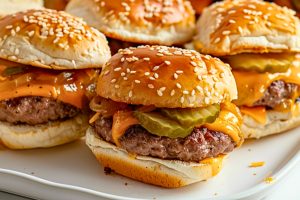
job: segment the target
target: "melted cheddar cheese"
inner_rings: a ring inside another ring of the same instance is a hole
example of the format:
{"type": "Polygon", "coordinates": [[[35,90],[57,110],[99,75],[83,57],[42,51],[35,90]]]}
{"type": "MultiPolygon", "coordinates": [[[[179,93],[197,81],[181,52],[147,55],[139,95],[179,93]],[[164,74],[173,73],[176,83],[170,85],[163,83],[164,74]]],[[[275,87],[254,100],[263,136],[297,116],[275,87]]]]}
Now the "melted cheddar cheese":
{"type": "Polygon", "coordinates": [[[86,100],[93,95],[92,87],[98,74],[97,70],[88,69],[80,70],[68,70],[62,71],[45,69],[28,66],[8,61],[0,60],[0,101],[25,96],[39,96],[53,98],[72,105],[78,108],[83,108],[86,100]],[[10,71],[10,73],[6,72],[10,71]]]}
{"type": "Polygon", "coordinates": [[[286,81],[284,82],[300,85],[300,66],[292,65],[286,72],[280,73],[261,73],[245,71],[239,71],[233,70],[233,74],[235,78],[238,90],[238,99],[233,102],[239,106],[251,106],[257,101],[262,98],[265,92],[272,82],[279,80],[286,81]]]}
{"type": "MultiPolygon", "coordinates": [[[[219,131],[230,136],[235,143],[239,146],[243,143],[243,137],[241,132],[240,127],[242,123],[242,118],[238,108],[234,104],[230,103],[221,104],[221,110],[219,115],[217,119],[213,123],[202,125],[213,131],[219,131]]],[[[118,146],[120,146],[119,142],[119,138],[124,135],[127,129],[131,126],[139,123],[137,119],[132,115],[132,111],[125,110],[121,110],[116,112],[113,116],[112,136],[114,143],[118,146]]]]}
{"type": "Polygon", "coordinates": [[[240,127],[242,123],[242,118],[239,110],[234,104],[230,103],[224,103],[226,104],[221,104],[221,109],[220,113],[218,117],[213,123],[206,124],[203,126],[207,128],[210,130],[218,131],[223,133],[229,135],[235,143],[239,146],[243,143],[243,135],[242,135],[240,127]]]}
{"type": "Polygon", "coordinates": [[[209,158],[207,158],[199,162],[202,164],[207,164],[211,166],[212,168],[212,176],[214,176],[218,174],[222,168],[223,162],[223,161],[225,157],[224,155],[218,155],[220,156],[209,158]]]}
{"type": "Polygon", "coordinates": [[[265,124],[267,122],[266,109],[264,106],[249,107],[245,107],[244,106],[240,107],[240,110],[242,114],[248,115],[252,118],[257,122],[261,124],[265,124]]]}

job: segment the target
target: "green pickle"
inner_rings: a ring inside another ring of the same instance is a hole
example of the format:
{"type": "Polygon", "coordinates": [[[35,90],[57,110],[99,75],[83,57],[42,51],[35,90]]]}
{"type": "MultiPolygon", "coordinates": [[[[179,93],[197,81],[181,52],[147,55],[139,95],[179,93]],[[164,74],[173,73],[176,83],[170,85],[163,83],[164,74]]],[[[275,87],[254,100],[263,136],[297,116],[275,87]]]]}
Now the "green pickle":
{"type": "Polygon", "coordinates": [[[183,138],[189,135],[192,131],[195,126],[214,122],[218,115],[220,111],[220,105],[214,104],[204,108],[180,109],[169,109],[165,108],[152,112],[148,112],[134,111],[134,115],[145,129],[151,133],[155,135],[161,136],[165,136],[171,138],[183,138]]]}
{"type": "Polygon", "coordinates": [[[220,111],[220,105],[216,104],[202,108],[182,109],[161,109],[161,112],[168,117],[174,120],[175,120],[182,125],[187,126],[185,125],[190,126],[201,125],[206,123],[210,123],[214,122],[218,115],[220,111]]]}
{"type": "Polygon", "coordinates": [[[251,71],[264,72],[276,73],[279,72],[286,72],[294,59],[294,55],[292,54],[281,54],[277,53],[259,54],[250,54],[244,53],[246,54],[239,54],[226,57],[224,57],[224,61],[228,63],[234,69],[242,69],[251,71]]]}
{"type": "Polygon", "coordinates": [[[177,122],[164,116],[158,112],[150,112],[146,113],[138,111],[134,111],[134,115],[145,129],[151,133],[155,135],[161,136],[165,136],[171,138],[176,138],[180,137],[183,138],[189,135],[192,131],[194,127],[193,126],[189,127],[185,127],[181,125],[177,122]]]}

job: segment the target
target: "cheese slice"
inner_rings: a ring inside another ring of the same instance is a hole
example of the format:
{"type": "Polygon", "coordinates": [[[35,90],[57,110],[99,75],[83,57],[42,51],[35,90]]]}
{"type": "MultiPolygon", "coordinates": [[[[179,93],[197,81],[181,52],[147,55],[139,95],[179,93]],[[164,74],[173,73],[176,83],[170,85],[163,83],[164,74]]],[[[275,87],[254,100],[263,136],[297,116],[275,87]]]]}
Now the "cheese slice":
{"type": "Polygon", "coordinates": [[[256,121],[261,124],[266,124],[267,120],[266,108],[264,106],[250,107],[246,107],[242,106],[241,108],[240,106],[240,110],[242,114],[248,115],[256,121]]]}
{"type": "Polygon", "coordinates": [[[243,143],[243,136],[240,129],[242,122],[242,118],[239,110],[234,104],[230,103],[224,103],[226,104],[221,104],[221,110],[219,116],[214,122],[209,124],[205,124],[204,127],[208,128],[210,130],[218,131],[226,134],[230,136],[235,143],[239,146],[243,143]]]}
{"type": "Polygon", "coordinates": [[[127,129],[131,126],[137,124],[139,124],[138,120],[133,116],[132,111],[124,110],[119,110],[121,111],[117,111],[113,116],[112,136],[112,138],[114,142],[117,146],[120,146],[119,139],[120,137],[124,135],[127,129]]]}
{"type": "Polygon", "coordinates": [[[19,97],[28,96],[39,96],[53,98],[72,105],[78,108],[82,108],[86,102],[89,96],[93,96],[89,92],[93,93],[93,91],[89,90],[90,86],[95,83],[98,72],[99,71],[91,69],[75,70],[70,70],[62,71],[45,69],[23,65],[16,63],[0,60],[0,101],[19,97]],[[5,73],[9,69],[17,68],[21,69],[21,72],[9,74],[5,73]]]}

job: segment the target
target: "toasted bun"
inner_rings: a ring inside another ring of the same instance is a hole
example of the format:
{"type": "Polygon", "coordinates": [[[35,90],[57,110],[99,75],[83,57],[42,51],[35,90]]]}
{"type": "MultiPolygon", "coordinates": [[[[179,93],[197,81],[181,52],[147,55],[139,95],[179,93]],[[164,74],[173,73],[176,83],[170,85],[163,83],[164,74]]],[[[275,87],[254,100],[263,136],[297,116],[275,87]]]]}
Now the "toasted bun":
{"type": "Polygon", "coordinates": [[[273,3],[265,2],[261,0],[226,0],[221,2],[216,3],[204,10],[203,14],[197,23],[197,34],[194,40],[195,48],[203,53],[206,53],[218,56],[225,55],[230,55],[247,52],[257,53],[278,52],[300,52],[300,26],[299,19],[295,16],[295,12],[287,8],[279,6],[273,3]]]}
{"type": "Polygon", "coordinates": [[[172,47],[158,46],[142,46],[135,48],[122,49],[107,62],[102,71],[98,81],[97,94],[102,97],[111,99],[118,102],[122,102],[130,104],[153,105],[157,107],[179,108],[190,107],[200,107],[232,100],[237,97],[237,91],[235,81],[229,66],[218,59],[202,55],[194,51],[172,47]]]}
{"type": "Polygon", "coordinates": [[[261,124],[255,121],[254,119],[247,115],[244,115],[243,118],[242,132],[243,132],[245,138],[259,138],[274,134],[281,133],[288,130],[292,129],[298,126],[300,126],[300,115],[296,116],[293,116],[291,112],[285,113],[273,111],[267,111],[267,120],[266,124],[261,124]]]}
{"type": "Polygon", "coordinates": [[[159,44],[163,45],[182,44],[192,39],[195,26],[195,18],[193,9],[189,2],[185,0],[164,0],[160,1],[156,0],[151,0],[147,1],[141,0],[130,1],[114,0],[72,0],[67,6],[66,11],[77,16],[84,18],[88,24],[99,29],[101,31],[107,36],[124,41],[147,44],[159,44]]]}
{"type": "Polygon", "coordinates": [[[174,188],[183,186],[208,179],[217,174],[222,168],[224,155],[214,159],[214,162],[200,163],[177,161],[179,160],[165,160],[144,156],[137,156],[133,158],[124,150],[102,140],[95,134],[92,128],[87,129],[86,142],[100,163],[105,167],[109,167],[117,173],[142,182],[160,186],[170,188],[174,188]]]}
{"type": "Polygon", "coordinates": [[[0,20],[0,58],[10,60],[16,62],[45,68],[64,69],[73,69],[101,67],[110,57],[110,51],[105,36],[97,30],[86,25],[86,23],[79,18],[74,17],[66,13],[45,9],[43,10],[31,10],[10,15],[0,20]]]}
{"type": "Polygon", "coordinates": [[[16,12],[23,11],[29,9],[39,9],[43,7],[43,0],[1,0],[0,13],[0,18],[6,16],[4,15],[12,14],[16,12]]]}
{"type": "Polygon", "coordinates": [[[64,121],[57,121],[42,125],[31,126],[27,125],[15,125],[5,122],[0,122],[0,139],[5,146],[12,149],[21,149],[44,148],[51,147],[67,143],[78,139],[84,135],[86,130],[88,126],[87,116],[83,115],[79,115],[74,118],[64,121]]]}

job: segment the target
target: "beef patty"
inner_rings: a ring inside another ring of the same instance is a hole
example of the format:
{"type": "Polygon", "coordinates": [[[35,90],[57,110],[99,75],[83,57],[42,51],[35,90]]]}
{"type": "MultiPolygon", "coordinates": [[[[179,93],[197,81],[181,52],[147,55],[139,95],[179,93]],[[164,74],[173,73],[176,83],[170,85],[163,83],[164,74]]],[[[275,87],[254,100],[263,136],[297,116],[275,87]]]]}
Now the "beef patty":
{"type": "MultiPolygon", "coordinates": [[[[178,138],[174,139],[166,137],[162,137],[151,134],[140,125],[134,125],[128,129],[124,135],[119,140],[121,147],[131,153],[134,153],[138,155],[149,156],[165,159],[173,159],[177,160],[198,162],[206,158],[213,157],[231,152],[234,148],[235,144],[229,136],[221,132],[213,131],[203,127],[194,129],[190,135],[185,138],[178,138]]],[[[111,130],[112,128],[112,118],[99,118],[95,123],[94,129],[96,133],[106,141],[113,143],[111,130]]]]}
{"type": "Polygon", "coordinates": [[[21,97],[8,100],[0,101],[0,121],[4,121],[16,124],[23,123],[31,125],[46,123],[49,121],[51,121],[70,118],[73,117],[81,111],[73,106],[50,98],[33,96],[34,97],[21,97]]]}
{"type": "Polygon", "coordinates": [[[277,80],[277,81],[272,82],[270,86],[268,88],[264,95],[261,99],[254,103],[254,106],[265,106],[269,108],[273,108],[278,105],[281,104],[284,100],[289,99],[290,99],[294,96],[298,89],[298,87],[296,84],[288,83],[285,82],[281,80],[277,80]]]}

